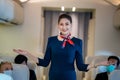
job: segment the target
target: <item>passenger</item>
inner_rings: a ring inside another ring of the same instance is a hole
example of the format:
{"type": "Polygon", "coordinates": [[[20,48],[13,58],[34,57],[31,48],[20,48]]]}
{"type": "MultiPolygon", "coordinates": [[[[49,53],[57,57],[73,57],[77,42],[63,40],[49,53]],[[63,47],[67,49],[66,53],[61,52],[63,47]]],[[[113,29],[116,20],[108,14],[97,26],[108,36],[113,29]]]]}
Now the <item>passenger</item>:
{"type": "Polygon", "coordinates": [[[99,66],[98,69],[98,74],[96,76],[95,80],[108,80],[108,74],[118,68],[120,62],[118,57],[116,56],[109,56],[108,59],[108,63],[112,65],[104,66],[99,66]]]}
{"type": "Polygon", "coordinates": [[[12,72],[13,68],[11,63],[9,62],[1,62],[0,65],[0,80],[13,80],[12,76],[12,72]]]}

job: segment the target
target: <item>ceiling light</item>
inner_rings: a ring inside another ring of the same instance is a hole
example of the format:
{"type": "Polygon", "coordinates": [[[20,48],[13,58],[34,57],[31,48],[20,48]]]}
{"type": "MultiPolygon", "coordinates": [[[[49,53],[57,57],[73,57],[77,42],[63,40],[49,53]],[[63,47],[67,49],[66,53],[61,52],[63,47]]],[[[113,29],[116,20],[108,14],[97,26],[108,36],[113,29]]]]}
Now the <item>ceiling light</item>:
{"type": "Polygon", "coordinates": [[[64,11],[65,9],[63,5],[61,8],[61,11],[64,11]]]}
{"type": "Polygon", "coordinates": [[[25,3],[23,2],[28,2],[30,0],[20,0],[20,2],[25,3]]]}
{"type": "Polygon", "coordinates": [[[76,7],[73,7],[72,10],[74,13],[76,9],[76,7]]]}

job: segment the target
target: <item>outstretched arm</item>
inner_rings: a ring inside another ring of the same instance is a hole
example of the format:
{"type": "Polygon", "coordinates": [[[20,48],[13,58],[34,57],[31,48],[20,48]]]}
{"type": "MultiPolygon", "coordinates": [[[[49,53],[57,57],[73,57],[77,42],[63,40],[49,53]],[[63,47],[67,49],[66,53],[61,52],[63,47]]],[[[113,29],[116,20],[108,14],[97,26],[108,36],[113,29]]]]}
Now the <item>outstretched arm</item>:
{"type": "Polygon", "coordinates": [[[92,68],[95,68],[99,66],[106,66],[110,65],[108,61],[104,61],[96,64],[89,64],[89,66],[87,68],[88,70],[92,68]]]}
{"type": "Polygon", "coordinates": [[[29,57],[34,61],[37,63],[39,62],[37,57],[34,56],[29,52],[25,50],[17,49],[13,49],[13,51],[19,54],[24,55],[29,57]]]}

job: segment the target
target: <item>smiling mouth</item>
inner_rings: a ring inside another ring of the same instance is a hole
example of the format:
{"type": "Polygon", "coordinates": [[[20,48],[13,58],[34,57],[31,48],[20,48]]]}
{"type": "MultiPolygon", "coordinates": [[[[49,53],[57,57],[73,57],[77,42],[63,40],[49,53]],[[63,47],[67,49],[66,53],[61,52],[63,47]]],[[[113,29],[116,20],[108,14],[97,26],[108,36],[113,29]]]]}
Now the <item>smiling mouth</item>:
{"type": "Polygon", "coordinates": [[[67,30],[61,30],[64,32],[69,31],[67,30]]]}
{"type": "Polygon", "coordinates": [[[66,33],[68,31],[63,31],[61,32],[66,33]]]}

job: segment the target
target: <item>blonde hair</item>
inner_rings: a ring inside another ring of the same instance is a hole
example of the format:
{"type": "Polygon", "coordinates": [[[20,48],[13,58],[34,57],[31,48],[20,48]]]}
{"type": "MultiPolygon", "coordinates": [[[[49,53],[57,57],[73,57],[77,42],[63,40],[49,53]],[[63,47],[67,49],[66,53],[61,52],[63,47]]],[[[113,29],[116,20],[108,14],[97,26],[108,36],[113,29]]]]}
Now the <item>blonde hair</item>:
{"type": "Polygon", "coordinates": [[[1,70],[2,65],[6,64],[10,64],[12,67],[12,63],[7,61],[3,62],[1,62],[0,65],[0,72],[1,70]]]}

